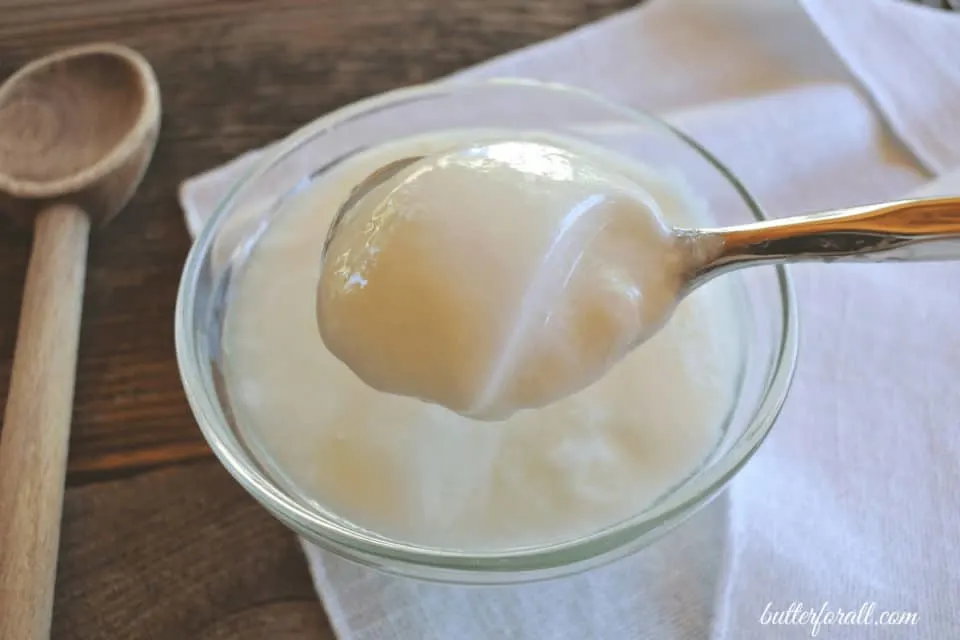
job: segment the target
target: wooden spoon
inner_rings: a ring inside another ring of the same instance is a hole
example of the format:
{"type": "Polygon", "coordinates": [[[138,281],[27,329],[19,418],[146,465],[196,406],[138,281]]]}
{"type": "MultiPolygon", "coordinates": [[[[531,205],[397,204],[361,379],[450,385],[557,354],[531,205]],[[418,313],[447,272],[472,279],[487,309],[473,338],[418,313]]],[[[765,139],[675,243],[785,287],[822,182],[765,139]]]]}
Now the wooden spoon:
{"type": "Polygon", "coordinates": [[[161,112],[158,86],[152,69],[142,55],[111,43],[72,48],[30,63],[0,86],[0,208],[21,220],[35,219],[35,238],[27,272],[9,393],[0,438],[0,638],[7,640],[36,640],[49,637],[71,414],[90,222],[101,225],[123,208],[141,180],[155,147],[161,112]]]}

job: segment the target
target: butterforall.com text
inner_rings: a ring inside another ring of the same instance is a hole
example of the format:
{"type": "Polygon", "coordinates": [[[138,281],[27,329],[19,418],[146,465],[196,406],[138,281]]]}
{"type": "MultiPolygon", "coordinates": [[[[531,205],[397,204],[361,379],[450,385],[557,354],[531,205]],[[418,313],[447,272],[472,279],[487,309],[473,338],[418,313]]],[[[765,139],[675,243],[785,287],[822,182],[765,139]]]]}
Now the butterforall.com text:
{"type": "Polygon", "coordinates": [[[858,608],[848,609],[833,606],[828,602],[824,602],[818,607],[806,606],[801,602],[793,602],[783,609],[776,608],[773,602],[768,602],[759,619],[760,625],[809,626],[811,637],[817,637],[824,626],[917,626],[919,616],[917,612],[886,610],[879,611],[876,602],[864,602],[858,608]]]}

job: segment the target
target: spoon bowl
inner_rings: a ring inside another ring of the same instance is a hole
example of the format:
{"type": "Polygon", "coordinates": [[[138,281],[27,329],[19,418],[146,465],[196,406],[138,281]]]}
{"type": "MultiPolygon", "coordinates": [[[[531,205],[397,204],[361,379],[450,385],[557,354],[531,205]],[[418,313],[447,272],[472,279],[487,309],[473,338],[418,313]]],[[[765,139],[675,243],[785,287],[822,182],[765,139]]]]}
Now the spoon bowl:
{"type": "Polygon", "coordinates": [[[35,222],[34,243],[28,267],[0,446],[0,638],[38,640],[49,637],[55,575],[89,231],[92,223],[103,224],[123,208],[140,182],[154,150],[160,123],[159,91],[154,73],[144,58],[128,48],[112,44],[94,44],[67,50],[30,63],[0,86],[0,209],[22,223],[35,222]]]}
{"type": "Polygon", "coordinates": [[[106,43],[88,45],[62,51],[27,64],[0,86],[0,209],[30,223],[30,216],[52,202],[68,200],[79,207],[97,223],[106,222],[128,203],[151,158],[159,129],[161,107],[158,84],[149,63],[137,52],[119,45],[106,43]]]}

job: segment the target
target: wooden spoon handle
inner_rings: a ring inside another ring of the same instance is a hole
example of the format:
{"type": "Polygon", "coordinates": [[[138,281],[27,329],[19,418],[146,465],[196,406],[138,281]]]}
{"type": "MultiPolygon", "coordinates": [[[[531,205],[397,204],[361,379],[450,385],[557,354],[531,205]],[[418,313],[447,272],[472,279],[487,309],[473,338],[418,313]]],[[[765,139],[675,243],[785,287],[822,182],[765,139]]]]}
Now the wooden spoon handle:
{"type": "Polygon", "coordinates": [[[49,637],[57,559],[65,470],[66,466],[90,221],[82,209],[69,205],[53,205],[37,216],[34,244],[27,273],[8,398],[0,438],[0,638],[7,640],[41,640],[49,637]]]}

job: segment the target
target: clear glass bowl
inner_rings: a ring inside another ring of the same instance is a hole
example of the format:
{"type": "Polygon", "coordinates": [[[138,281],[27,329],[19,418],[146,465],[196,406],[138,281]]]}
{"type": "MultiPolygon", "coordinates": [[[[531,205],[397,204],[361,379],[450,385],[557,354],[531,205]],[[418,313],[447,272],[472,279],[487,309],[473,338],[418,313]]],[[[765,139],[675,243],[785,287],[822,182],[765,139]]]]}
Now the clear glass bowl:
{"type": "Polygon", "coordinates": [[[529,581],[572,573],[627,555],[651,543],[712,499],[756,451],[776,419],[791,382],[798,346],[794,295],[787,272],[781,267],[757,267],[741,272],[749,325],[749,349],[740,393],[720,445],[699,471],[654,505],[630,519],[583,538],[540,548],[485,554],[427,548],[392,540],[328,516],[286,489],[255,456],[238,429],[222,379],[219,341],[225,293],[236,258],[291,195],[324,175],[325,171],[349,155],[401,137],[453,128],[484,128],[551,131],[597,143],[648,165],[680,172],[693,188],[708,196],[714,218],[720,224],[748,223],[763,218],[763,213],[736,178],[697,143],[655,118],[578,89],[529,81],[508,79],[478,82],[451,81],[393,91],[352,105],[320,118],[270,148],[258,165],[229,191],[193,246],[184,269],[176,306],[176,350],[183,383],[198,424],[217,457],[236,480],[276,517],[312,543],[354,561],[392,573],[436,581],[477,584],[529,581]]]}

